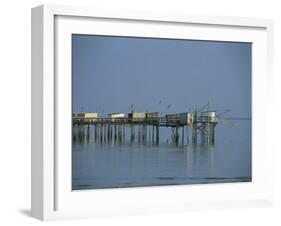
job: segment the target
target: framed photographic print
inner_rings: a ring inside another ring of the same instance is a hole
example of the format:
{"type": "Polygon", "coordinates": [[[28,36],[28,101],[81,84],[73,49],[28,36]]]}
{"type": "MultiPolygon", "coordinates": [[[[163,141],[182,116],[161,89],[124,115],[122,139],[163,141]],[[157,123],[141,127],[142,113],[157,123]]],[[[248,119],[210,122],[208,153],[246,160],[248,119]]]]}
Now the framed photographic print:
{"type": "Polygon", "coordinates": [[[146,12],[122,12],[73,7],[45,5],[32,9],[32,216],[44,220],[104,216],[197,209],[268,205],[272,202],[272,153],[266,141],[266,122],[271,103],[272,65],[272,21],[262,19],[185,15],[157,14],[146,12]]]}
{"type": "Polygon", "coordinates": [[[227,182],[250,182],[252,178],[251,165],[251,61],[252,43],[154,38],[72,34],[72,182],[72,190],[106,188],[193,184],[227,182]]]}

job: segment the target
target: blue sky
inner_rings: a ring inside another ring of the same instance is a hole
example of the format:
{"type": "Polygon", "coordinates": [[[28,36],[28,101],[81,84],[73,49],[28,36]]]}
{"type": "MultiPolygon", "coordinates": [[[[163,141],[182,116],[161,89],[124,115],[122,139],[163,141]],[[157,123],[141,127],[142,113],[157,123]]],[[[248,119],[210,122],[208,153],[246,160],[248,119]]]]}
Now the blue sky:
{"type": "Polygon", "coordinates": [[[208,41],[181,40],[123,37],[98,36],[89,35],[72,35],[73,61],[73,112],[87,111],[103,113],[105,115],[110,112],[122,112],[126,113],[130,111],[130,105],[134,104],[134,111],[158,111],[162,113],[183,112],[200,107],[209,102],[211,107],[217,110],[231,109],[227,117],[251,117],[251,63],[252,47],[251,43],[220,42],[208,41]]]}

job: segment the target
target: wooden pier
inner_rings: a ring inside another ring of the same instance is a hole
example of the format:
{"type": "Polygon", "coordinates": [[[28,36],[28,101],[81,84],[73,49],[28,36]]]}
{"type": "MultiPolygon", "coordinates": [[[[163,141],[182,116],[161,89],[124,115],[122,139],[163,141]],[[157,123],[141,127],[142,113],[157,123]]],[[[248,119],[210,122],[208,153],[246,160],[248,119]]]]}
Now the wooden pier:
{"type": "Polygon", "coordinates": [[[98,118],[72,117],[73,129],[73,141],[88,141],[92,138],[95,142],[103,143],[110,142],[122,143],[126,141],[126,137],[129,142],[141,142],[143,143],[150,142],[154,144],[159,144],[160,140],[160,128],[162,127],[171,128],[171,139],[173,144],[186,144],[191,142],[195,144],[199,141],[204,144],[206,143],[213,144],[215,143],[215,128],[217,124],[216,117],[209,114],[203,114],[197,115],[195,111],[190,119],[187,116],[185,120],[179,117],[167,117],[139,118],[131,118],[127,117],[121,118],[98,118]],[[191,140],[189,136],[191,130],[191,140]],[[92,126],[92,131],[89,127],[92,126]]]}

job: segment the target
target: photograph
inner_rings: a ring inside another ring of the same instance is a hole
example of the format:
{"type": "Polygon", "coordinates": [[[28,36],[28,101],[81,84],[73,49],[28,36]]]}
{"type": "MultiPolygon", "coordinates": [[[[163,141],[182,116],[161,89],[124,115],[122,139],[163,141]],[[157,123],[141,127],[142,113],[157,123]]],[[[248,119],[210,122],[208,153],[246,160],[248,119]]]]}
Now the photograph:
{"type": "Polygon", "coordinates": [[[135,37],[102,35],[72,34],[72,123],[72,190],[98,189],[202,184],[245,182],[252,182],[252,42],[238,42],[146,37],[135,37]]]}

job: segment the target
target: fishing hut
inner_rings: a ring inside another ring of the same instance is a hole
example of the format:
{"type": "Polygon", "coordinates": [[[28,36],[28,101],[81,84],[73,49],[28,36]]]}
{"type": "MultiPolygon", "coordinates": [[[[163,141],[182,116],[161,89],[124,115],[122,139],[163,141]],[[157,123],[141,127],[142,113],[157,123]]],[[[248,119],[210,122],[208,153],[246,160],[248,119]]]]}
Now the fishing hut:
{"type": "Polygon", "coordinates": [[[201,142],[204,143],[208,142],[212,144],[214,144],[215,140],[215,127],[217,123],[216,111],[203,111],[202,113],[201,111],[199,118],[198,129],[200,130],[201,136],[201,142]]]}
{"type": "Polygon", "coordinates": [[[113,119],[117,119],[116,118],[118,119],[119,118],[125,118],[125,114],[123,113],[110,113],[108,114],[109,118],[113,119]]]}

